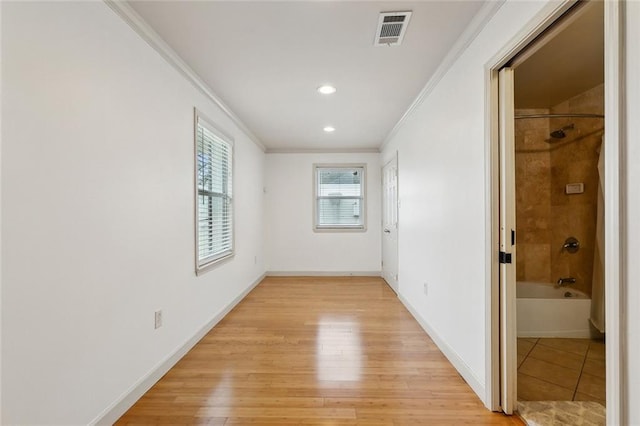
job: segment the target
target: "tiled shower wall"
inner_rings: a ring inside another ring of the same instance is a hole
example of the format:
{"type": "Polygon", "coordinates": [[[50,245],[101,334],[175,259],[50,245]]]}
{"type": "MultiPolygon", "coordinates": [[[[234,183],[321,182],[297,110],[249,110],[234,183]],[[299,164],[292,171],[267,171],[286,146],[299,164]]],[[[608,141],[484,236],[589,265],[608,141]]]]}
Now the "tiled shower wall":
{"type": "MultiPolygon", "coordinates": [[[[596,118],[556,118],[550,120],[551,129],[560,128],[573,123],[575,128],[566,132],[567,136],[562,143],[553,146],[551,153],[551,215],[554,219],[551,224],[551,270],[552,278],[572,276],[577,279],[576,288],[591,295],[597,212],[597,201],[599,178],[597,169],[604,128],[604,120],[596,118]],[[561,249],[565,238],[574,235],[580,242],[580,250],[573,255],[561,249]],[[566,184],[584,182],[584,194],[566,195],[564,189],[566,184]]],[[[604,114],[604,85],[600,85],[588,91],[553,107],[550,113],[585,113],[604,114]]]]}
{"type": "MultiPolygon", "coordinates": [[[[549,145],[545,142],[549,137],[549,118],[539,118],[537,119],[521,119],[515,121],[516,205],[516,235],[517,241],[516,272],[518,281],[529,281],[551,283],[551,178],[551,160],[549,145]]],[[[548,114],[550,110],[542,109],[522,109],[516,111],[516,115],[548,114]]]]}
{"type": "MultiPolygon", "coordinates": [[[[597,211],[597,193],[599,182],[597,167],[604,127],[604,120],[597,118],[516,119],[516,183],[517,205],[516,214],[518,243],[517,262],[517,280],[522,281],[532,281],[554,283],[561,277],[573,277],[578,280],[572,287],[591,295],[591,279],[593,267],[597,211]],[[562,249],[565,239],[571,235],[580,241],[580,250],[573,255],[562,249]],[[550,132],[574,123],[574,129],[566,130],[566,137],[549,144],[550,132]],[[584,193],[571,195],[565,194],[565,186],[570,183],[584,183],[584,193]]],[[[604,85],[600,85],[547,110],[518,110],[517,114],[564,113],[604,113],[604,85]]]]}

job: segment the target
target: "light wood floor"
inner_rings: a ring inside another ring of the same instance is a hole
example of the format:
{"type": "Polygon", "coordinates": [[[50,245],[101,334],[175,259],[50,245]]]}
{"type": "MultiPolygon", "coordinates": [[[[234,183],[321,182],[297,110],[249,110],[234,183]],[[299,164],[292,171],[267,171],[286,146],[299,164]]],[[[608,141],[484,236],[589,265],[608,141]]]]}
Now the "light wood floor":
{"type": "Polygon", "coordinates": [[[403,306],[389,287],[379,278],[271,278],[266,279],[255,289],[119,420],[117,424],[302,425],[502,425],[523,424],[517,418],[489,412],[403,306]]]}

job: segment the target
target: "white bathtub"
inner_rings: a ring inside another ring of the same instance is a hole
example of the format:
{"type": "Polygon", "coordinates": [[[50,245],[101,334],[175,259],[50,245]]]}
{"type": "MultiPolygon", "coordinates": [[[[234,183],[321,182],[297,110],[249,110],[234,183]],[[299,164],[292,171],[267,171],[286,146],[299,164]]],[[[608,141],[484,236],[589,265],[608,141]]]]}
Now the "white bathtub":
{"type": "Polygon", "coordinates": [[[522,282],[518,282],[516,290],[517,298],[517,337],[553,337],[590,338],[589,322],[591,299],[585,294],[569,287],[555,288],[553,284],[522,282]]]}

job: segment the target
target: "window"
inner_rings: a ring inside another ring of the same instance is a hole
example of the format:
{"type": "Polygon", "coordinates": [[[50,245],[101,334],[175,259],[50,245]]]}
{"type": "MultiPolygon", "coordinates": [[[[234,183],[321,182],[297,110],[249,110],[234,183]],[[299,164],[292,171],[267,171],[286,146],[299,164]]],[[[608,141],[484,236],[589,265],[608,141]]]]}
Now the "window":
{"type": "Polygon", "coordinates": [[[195,140],[196,148],[195,164],[196,176],[196,236],[197,272],[218,261],[233,255],[233,207],[232,184],[233,145],[230,139],[221,134],[207,121],[196,112],[195,140]]]}
{"type": "Polygon", "coordinates": [[[365,165],[358,165],[314,165],[314,186],[315,190],[314,227],[315,231],[336,230],[346,230],[365,231],[365,165]]]}

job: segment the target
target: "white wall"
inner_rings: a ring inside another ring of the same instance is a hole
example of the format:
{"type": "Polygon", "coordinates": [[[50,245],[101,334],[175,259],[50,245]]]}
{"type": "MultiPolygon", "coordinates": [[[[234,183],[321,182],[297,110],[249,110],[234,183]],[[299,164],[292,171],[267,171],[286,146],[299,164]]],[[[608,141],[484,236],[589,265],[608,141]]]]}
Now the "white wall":
{"type": "Polygon", "coordinates": [[[381,268],[381,209],[380,200],[381,186],[379,153],[347,154],[273,154],[266,155],[266,196],[267,232],[265,240],[268,270],[278,272],[291,272],[322,273],[334,272],[379,273],[381,268]],[[313,163],[367,163],[366,189],[367,193],[367,232],[326,232],[318,233],[313,231],[313,163]]]}
{"type": "Polygon", "coordinates": [[[454,358],[461,373],[486,403],[485,343],[488,331],[485,327],[487,259],[485,228],[487,221],[486,179],[488,175],[485,138],[485,64],[544,6],[545,2],[529,2],[509,1],[503,5],[384,148],[381,161],[386,161],[398,150],[399,172],[399,295],[409,304],[420,319],[446,347],[448,354],[454,358]],[[428,282],[427,296],[422,287],[428,282]]]}
{"type": "Polygon", "coordinates": [[[264,154],[226,116],[167,63],[102,2],[36,3],[2,3],[2,248],[2,424],[85,424],[93,421],[189,339],[255,281],[265,271],[262,253],[264,154]],[[201,110],[235,139],[236,257],[198,278],[194,273],[193,107],[201,110]],[[164,310],[164,327],[154,331],[154,310],[164,310]]]}
{"type": "Polygon", "coordinates": [[[640,193],[638,189],[640,184],[640,83],[637,78],[640,73],[640,2],[629,1],[625,4],[627,9],[626,28],[626,83],[627,87],[626,98],[627,119],[626,136],[627,145],[626,158],[621,162],[627,174],[626,188],[621,198],[626,208],[625,214],[627,226],[626,265],[627,270],[622,272],[626,277],[626,291],[620,304],[625,307],[627,317],[625,322],[627,327],[625,356],[628,364],[628,373],[626,386],[628,391],[627,420],[630,425],[640,425],[640,355],[640,261],[640,222],[640,193]]]}

